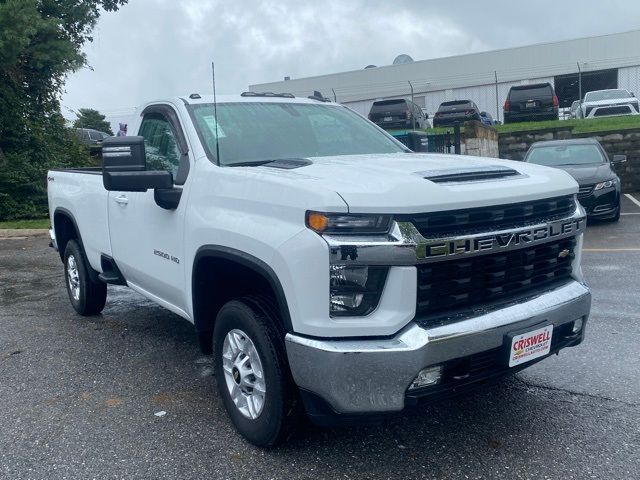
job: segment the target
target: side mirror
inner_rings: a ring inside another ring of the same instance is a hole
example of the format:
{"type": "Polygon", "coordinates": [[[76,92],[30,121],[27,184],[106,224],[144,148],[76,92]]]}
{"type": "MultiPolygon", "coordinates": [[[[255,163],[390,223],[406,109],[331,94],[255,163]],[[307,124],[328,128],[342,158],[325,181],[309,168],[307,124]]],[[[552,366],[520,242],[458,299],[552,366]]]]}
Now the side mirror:
{"type": "Polygon", "coordinates": [[[426,132],[416,131],[412,131],[407,133],[407,139],[408,147],[414,152],[428,152],[428,138],[426,132]]]}
{"type": "Polygon", "coordinates": [[[627,160],[627,156],[625,155],[613,155],[613,159],[612,162],[613,164],[617,164],[626,163],[627,160]]]}
{"type": "Polygon", "coordinates": [[[102,164],[103,184],[106,190],[111,191],[144,192],[150,189],[165,189],[173,187],[173,178],[171,173],[167,171],[146,171],[146,157],[143,137],[134,136],[132,137],[111,137],[104,140],[102,146],[102,164]]]}
{"type": "Polygon", "coordinates": [[[146,158],[144,142],[144,138],[139,136],[126,137],[110,137],[104,140],[102,144],[102,164],[103,172],[110,171],[142,171],[146,170],[146,158]]]}

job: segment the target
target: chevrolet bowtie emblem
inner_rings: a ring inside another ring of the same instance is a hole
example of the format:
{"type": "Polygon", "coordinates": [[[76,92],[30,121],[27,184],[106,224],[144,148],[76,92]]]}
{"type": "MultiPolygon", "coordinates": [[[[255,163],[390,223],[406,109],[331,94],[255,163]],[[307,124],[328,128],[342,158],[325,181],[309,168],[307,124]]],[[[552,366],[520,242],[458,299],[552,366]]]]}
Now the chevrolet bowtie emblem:
{"type": "Polygon", "coordinates": [[[563,258],[567,257],[570,253],[571,252],[567,249],[563,249],[565,250],[560,251],[558,255],[558,258],[563,258]]]}

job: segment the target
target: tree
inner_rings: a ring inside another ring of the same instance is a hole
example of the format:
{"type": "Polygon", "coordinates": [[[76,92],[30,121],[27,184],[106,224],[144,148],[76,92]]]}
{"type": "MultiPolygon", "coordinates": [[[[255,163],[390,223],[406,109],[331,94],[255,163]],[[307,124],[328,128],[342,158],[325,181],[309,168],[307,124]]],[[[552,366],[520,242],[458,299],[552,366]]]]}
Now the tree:
{"type": "Polygon", "coordinates": [[[60,110],[59,99],[67,75],[87,64],[87,60],[81,49],[86,42],[92,41],[91,33],[102,10],[115,11],[128,0],[0,0],[0,220],[41,215],[46,214],[46,172],[48,168],[77,166],[89,161],[86,152],[65,126],[60,110]]]}
{"type": "Polygon", "coordinates": [[[88,108],[79,108],[77,115],[78,118],[74,121],[73,126],[75,128],[82,128],[93,129],[113,135],[110,123],[106,121],[106,117],[96,110],[88,108]]]}

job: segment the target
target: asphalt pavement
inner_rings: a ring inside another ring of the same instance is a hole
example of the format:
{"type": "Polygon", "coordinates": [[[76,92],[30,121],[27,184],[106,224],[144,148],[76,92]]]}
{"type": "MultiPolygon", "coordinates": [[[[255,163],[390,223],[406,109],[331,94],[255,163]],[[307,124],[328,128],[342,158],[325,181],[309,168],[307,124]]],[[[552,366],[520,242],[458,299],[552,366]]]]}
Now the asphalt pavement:
{"type": "Polygon", "coordinates": [[[494,386],[484,388],[471,395],[442,402],[372,426],[327,429],[307,428],[304,434],[276,450],[263,450],[246,443],[233,429],[217,394],[211,359],[200,354],[191,324],[123,287],[109,287],[109,297],[103,315],[87,319],[76,315],[70,306],[63,283],[62,264],[44,237],[15,237],[0,240],[0,479],[168,478],[175,479],[355,479],[359,478],[448,479],[639,479],[640,473],[640,207],[625,197],[621,222],[588,225],[582,269],[593,290],[593,308],[585,342],[546,360],[494,386]]]}

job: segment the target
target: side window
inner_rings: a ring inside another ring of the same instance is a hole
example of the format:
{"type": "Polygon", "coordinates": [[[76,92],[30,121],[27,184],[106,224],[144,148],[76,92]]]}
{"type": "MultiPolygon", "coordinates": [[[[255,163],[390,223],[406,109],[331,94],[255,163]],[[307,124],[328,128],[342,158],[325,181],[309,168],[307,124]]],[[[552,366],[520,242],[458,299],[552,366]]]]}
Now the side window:
{"type": "Polygon", "coordinates": [[[144,137],[147,166],[148,170],[166,170],[172,172],[175,179],[181,158],[181,154],[172,129],[168,121],[162,115],[155,113],[151,113],[144,116],[139,132],[139,135],[144,137]]]}

